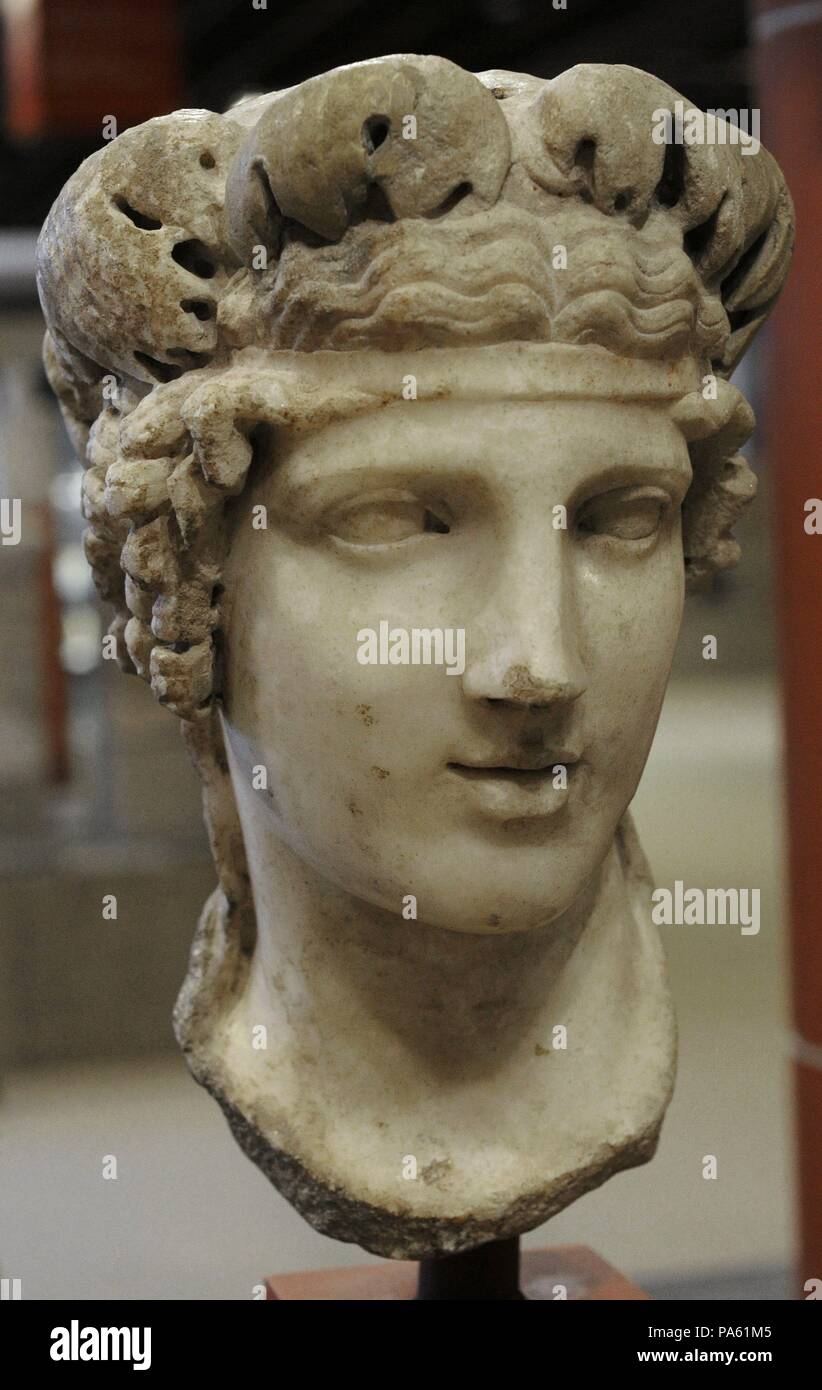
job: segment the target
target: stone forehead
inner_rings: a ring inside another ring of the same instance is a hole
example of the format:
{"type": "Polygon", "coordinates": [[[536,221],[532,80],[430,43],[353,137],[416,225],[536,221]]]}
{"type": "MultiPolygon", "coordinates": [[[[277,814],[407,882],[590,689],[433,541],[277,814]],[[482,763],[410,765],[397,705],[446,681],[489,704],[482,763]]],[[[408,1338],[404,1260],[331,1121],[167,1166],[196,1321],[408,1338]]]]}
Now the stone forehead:
{"type": "MultiPolygon", "coordinates": [[[[690,358],[662,361],[623,358],[598,345],[514,342],[479,346],[420,350],[413,352],[360,351],[272,352],[251,348],[234,355],[235,369],[246,371],[250,380],[263,384],[271,402],[278,398],[292,423],[299,424],[304,416],[311,422],[403,401],[432,400],[473,402],[508,401],[593,400],[661,404],[677,402],[702,388],[698,365],[690,358]]],[[[196,404],[186,408],[196,415],[196,404]]]]}

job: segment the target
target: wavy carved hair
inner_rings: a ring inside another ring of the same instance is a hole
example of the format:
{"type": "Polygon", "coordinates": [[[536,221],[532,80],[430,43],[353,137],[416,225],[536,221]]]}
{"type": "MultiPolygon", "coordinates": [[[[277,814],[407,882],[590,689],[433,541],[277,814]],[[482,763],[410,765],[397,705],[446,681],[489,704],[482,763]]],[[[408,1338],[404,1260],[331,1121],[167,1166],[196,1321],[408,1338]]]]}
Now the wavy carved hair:
{"type": "Polygon", "coordinates": [[[791,200],[775,163],[764,149],[745,154],[738,145],[663,147],[652,138],[654,112],[673,108],[679,94],[637,69],[584,64],[551,81],[498,71],[475,76],[440,58],[402,55],[335,70],[287,91],[241,104],[226,114],[182,111],[127,131],[84,163],[57,199],[39,239],[38,281],[47,324],[45,364],[76,446],[87,462],[84,491],[88,554],[100,594],[115,606],[114,632],[123,666],[148,678],[157,697],[188,721],[205,717],[220,686],[215,671],[222,567],[227,543],[226,502],[244,486],[256,427],[292,428],[301,411],[317,425],[316,405],[278,394],[260,354],[417,350],[523,342],[595,346],[627,359],[669,361],[689,357],[718,380],[716,400],[686,395],[673,410],[689,441],[695,476],[684,505],[684,563],[691,584],[735,562],[739,551],[730,529],[756,487],[739,449],[754,425],[750,408],[726,380],[774,302],[787,271],[793,233],[791,200]]]}

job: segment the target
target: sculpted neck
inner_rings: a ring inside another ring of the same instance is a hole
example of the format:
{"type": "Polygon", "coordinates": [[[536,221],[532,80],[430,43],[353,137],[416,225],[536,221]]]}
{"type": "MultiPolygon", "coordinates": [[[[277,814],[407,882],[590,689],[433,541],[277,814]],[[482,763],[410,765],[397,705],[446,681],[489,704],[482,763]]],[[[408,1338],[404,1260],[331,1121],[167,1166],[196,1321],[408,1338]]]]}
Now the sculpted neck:
{"type": "Polygon", "coordinates": [[[620,841],[614,843],[603,864],[574,904],[559,918],[530,932],[501,934],[456,932],[403,917],[361,901],[328,882],[275,834],[258,799],[241,808],[259,932],[243,1010],[244,1024],[265,1023],[269,1030],[269,1061],[293,1074],[306,1069],[336,1109],[345,1110],[348,1094],[377,1096],[384,1090],[407,1100],[409,1122],[417,1105],[421,1124],[430,1112],[432,1094],[458,1086],[515,1087],[524,1104],[531,1092],[543,1111],[548,1091],[563,1090],[571,1073],[581,1082],[590,1069],[607,1077],[636,1027],[636,1013],[657,1002],[649,981],[661,981],[661,956],[656,938],[643,924],[648,897],[640,905],[620,841]],[[560,1063],[551,1075],[546,1056],[560,1063]]]}
{"type": "Polygon", "coordinates": [[[530,1229],[616,1172],[651,1158],[674,1079],[674,1026],[660,943],[649,918],[650,882],[628,817],[595,877],[564,916],[528,933],[502,935],[457,933],[372,907],[329,884],[277,836],[265,805],[240,793],[238,800],[256,907],[257,944],[247,968],[227,949],[219,893],[205,911],[178,1011],[178,1034],[197,1077],[220,1099],[240,1145],[316,1229],[389,1257],[410,1258],[467,1248],[530,1229]]]}
{"type": "MultiPolygon", "coordinates": [[[[527,934],[467,934],[411,920],[358,900],[325,880],[273,834],[266,836],[258,823],[245,829],[255,899],[258,939],[254,970],[255,1003],[263,1005],[305,1043],[310,1038],[355,1062],[359,1072],[382,1073],[396,1085],[399,1071],[442,1074],[450,1064],[476,1075],[510,1061],[532,1036],[531,1053],[549,1028],[569,963],[595,916],[608,915],[609,875],[599,873],[577,902],[560,919],[527,934]]],[[[617,997],[599,1003],[616,1013],[617,997]]]]}

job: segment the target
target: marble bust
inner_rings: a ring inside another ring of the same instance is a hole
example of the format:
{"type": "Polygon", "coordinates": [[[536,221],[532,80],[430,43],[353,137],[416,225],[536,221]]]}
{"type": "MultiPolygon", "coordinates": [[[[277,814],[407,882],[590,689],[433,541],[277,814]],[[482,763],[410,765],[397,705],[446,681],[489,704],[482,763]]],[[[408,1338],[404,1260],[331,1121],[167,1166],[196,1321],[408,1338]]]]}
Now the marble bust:
{"type": "Polygon", "coordinates": [[[612,1175],[652,1157],[675,1076],[675,1029],[660,944],[650,918],[651,881],[628,811],[649,751],[673,657],[685,590],[738,558],[731,528],[755,489],[740,448],[753,428],[751,409],[728,378],[775,300],[788,268],[793,230],[791,198],[769,153],[723,138],[689,144],[654,139],[660,111],[674,111],[678,93],[630,66],[581,65],[550,81],[502,71],[472,75],[441,58],[400,55],[344,67],[220,114],[188,109],[126,131],[84,163],[58,197],[40,237],[38,279],[47,325],[45,365],[85,468],[87,549],[121,660],[178,716],[198,771],[219,883],[201,916],[174,1023],[191,1071],[218,1099],[241,1146],[316,1229],[395,1259],[448,1253],[527,1231],[612,1175]]]}

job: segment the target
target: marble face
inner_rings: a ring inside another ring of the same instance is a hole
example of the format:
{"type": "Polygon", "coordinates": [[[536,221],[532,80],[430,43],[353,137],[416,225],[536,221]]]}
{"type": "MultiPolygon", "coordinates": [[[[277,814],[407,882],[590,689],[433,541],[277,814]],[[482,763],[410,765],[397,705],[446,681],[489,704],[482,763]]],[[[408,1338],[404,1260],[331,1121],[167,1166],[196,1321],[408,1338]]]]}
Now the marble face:
{"type": "Polygon", "coordinates": [[[416,896],[420,920],[469,934],[523,932],[547,924],[570,907],[600,866],[636,788],[650,747],[676,643],[685,586],[679,510],[692,476],[686,443],[664,409],[654,405],[572,400],[485,403],[405,401],[290,442],[282,437],[236,505],[225,583],[225,722],[241,818],[249,838],[277,836],[330,883],[369,904],[397,913],[407,893],[416,896]],[[445,665],[363,665],[358,659],[358,633],[388,629],[464,629],[464,671],[451,673],[445,665]],[[254,789],[253,769],[266,768],[265,786],[254,789]]]}

